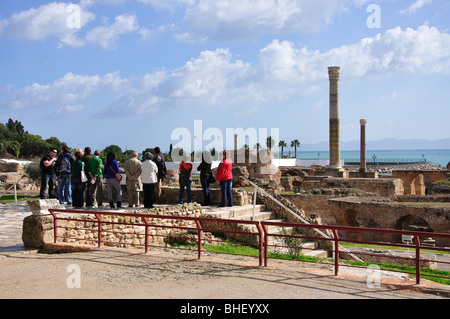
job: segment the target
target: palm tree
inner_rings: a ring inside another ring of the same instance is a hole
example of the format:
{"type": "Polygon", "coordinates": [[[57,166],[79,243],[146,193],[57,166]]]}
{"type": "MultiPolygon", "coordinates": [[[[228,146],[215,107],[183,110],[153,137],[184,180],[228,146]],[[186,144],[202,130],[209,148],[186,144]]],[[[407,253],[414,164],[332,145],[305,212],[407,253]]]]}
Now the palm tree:
{"type": "Polygon", "coordinates": [[[295,158],[297,158],[297,147],[300,147],[300,141],[299,143],[298,139],[294,139],[296,140],[291,141],[291,147],[294,147],[295,149],[295,158]]]}
{"type": "Polygon", "coordinates": [[[283,158],[284,154],[283,156],[284,151],[284,147],[287,147],[287,145],[285,141],[284,140],[280,140],[279,143],[279,145],[277,146],[281,147],[281,158],[283,158]]]}
{"type": "Polygon", "coordinates": [[[269,136],[268,136],[266,140],[266,144],[269,149],[270,150],[271,150],[275,143],[275,141],[273,137],[269,136]]]}

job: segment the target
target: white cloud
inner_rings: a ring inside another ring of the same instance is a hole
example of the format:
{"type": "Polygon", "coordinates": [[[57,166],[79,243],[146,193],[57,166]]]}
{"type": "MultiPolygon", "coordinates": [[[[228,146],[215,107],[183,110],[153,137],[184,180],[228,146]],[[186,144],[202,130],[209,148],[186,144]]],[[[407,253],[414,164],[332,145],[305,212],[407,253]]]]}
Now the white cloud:
{"type": "Polygon", "coordinates": [[[90,31],[86,35],[86,39],[87,41],[101,45],[105,49],[115,49],[115,44],[121,34],[129,33],[135,31],[139,30],[137,19],[135,15],[120,15],[115,18],[115,22],[113,24],[106,26],[101,26],[97,27],[90,31]]]}
{"type": "Polygon", "coordinates": [[[180,35],[180,39],[196,41],[242,39],[257,36],[264,34],[299,32],[314,32],[331,23],[332,16],[343,9],[345,1],[341,0],[225,0],[218,1],[214,0],[202,0],[187,8],[184,21],[188,31],[180,35]]]}
{"type": "MultiPolygon", "coordinates": [[[[77,37],[77,34],[80,28],[73,28],[68,22],[73,12],[70,9],[69,4],[63,3],[53,2],[48,4],[42,5],[37,8],[32,8],[28,10],[13,14],[8,20],[3,20],[0,24],[0,35],[17,38],[22,38],[35,41],[39,41],[44,40],[49,37],[55,37],[59,39],[60,43],[76,47],[83,45],[77,37]]],[[[94,14],[80,8],[78,18],[82,29],[87,23],[95,18],[94,14]]]]}
{"type": "Polygon", "coordinates": [[[157,0],[138,0],[139,2],[149,4],[153,6],[153,7],[157,9],[172,10],[178,7],[187,6],[191,6],[195,4],[195,0],[163,0],[165,1],[157,0]]]}
{"type": "MultiPolygon", "coordinates": [[[[0,108],[19,109],[41,107],[41,108],[75,110],[66,106],[86,105],[92,106],[92,115],[106,117],[120,109],[121,116],[127,116],[165,112],[175,108],[204,106],[215,107],[235,107],[238,111],[234,114],[243,115],[254,111],[259,103],[286,100],[302,95],[309,95],[325,85],[328,77],[327,67],[331,65],[341,65],[341,77],[351,77],[360,78],[374,75],[405,74],[450,73],[450,35],[428,26],[421,26],[417,30],[396,28],[370,38],[366,38],[352,45],[338,47],[323,53],[305,48],[296,48],[292,42],[276,40],[261,50],[256,65],[252,65],[243,61],[234,59],[229,49],[221,49],[204,51],[178,68],[171,70],[159,70],[139,76],[123,78],[117,73],[109,73],[103,76],[96,75],[88,76],[69,73],[63,77],[49,84],[34,84],[24,88],[5,92],[6,98],[0,101],[0,108]]],[[[322,103],[315,103],[314,109],[322,107],[322,103]]]]}
{"type": "MultiPolygon", "coordinates": [[[[140,29],[135,15],[120,15],[116,17],[114,23],[107,25],[98,26],[90,30],[85,26],[90,22],[95,20],[95,15],[88,9],[95,4],[92,0],[84,0],[78,5],[72,5],[67,3],[55,2],[44,5],[14,14],[8,19],[0,20],[0,36],[35,41],[42,41],[50,37],[55,37],[59,40],[58,47],[65,46],[65,45],[77,48],[85,46],[86,42],[97,44],[101,46],[105,49],[114,49],[120,35],[141,30],[140,29]],[[79,21],[79,26],[74,27],[74,15],[77,22],[79,21]]],[[[101,3],[110,4],[120,4],[125,0],[106,0],[101,3]]],[[[141,34],[143,37],[148,34],[148,30],[142,29],[141,34]]]]}
{"type": "Polygon", "coordinates": [[[400,14],[412,14],[414,13],[425,5],[428,4],[429,4],[434,0],[418,0],[409,6],[407,9],[400,11],[400,14]]]}
{"type": "Polygon", "coordinates": [[[60,108],[69,105],[77,104],[92,97],[96,94],[102,94],[102,92],[116,92],[126,84],[127,80],[121,79],[117,73],[109,73],[101,77],[97,75],[93,76],[84,76],[71,73],[67,73],[65,76],[49,84],[43,84],[35,83],[19,90],[15,91],[5,99],[0,102],[0,108],[24,109],[27,108],[45,108],[52,109],[53,107],[60,108]]]}

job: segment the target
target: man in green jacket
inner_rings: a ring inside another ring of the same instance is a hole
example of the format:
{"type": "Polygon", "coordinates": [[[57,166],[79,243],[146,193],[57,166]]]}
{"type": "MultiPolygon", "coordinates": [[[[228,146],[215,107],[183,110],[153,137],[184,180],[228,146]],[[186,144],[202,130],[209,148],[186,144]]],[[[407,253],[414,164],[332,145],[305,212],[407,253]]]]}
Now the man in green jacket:
{"type": "Polygon", "coordinates": [[[103,163],[99,156],[100,156],[100,151],[96,150],[93,157],[88,160],[88,171],[91,181],[89,188],[89,204],[94,206],[87,206],[88,208],[97,207],[101,207],[103,200],[103,188],[102,177],[103,179],[102,167],[103,163]],[[97,202],[97,205],[94,203],[97,202]]]}

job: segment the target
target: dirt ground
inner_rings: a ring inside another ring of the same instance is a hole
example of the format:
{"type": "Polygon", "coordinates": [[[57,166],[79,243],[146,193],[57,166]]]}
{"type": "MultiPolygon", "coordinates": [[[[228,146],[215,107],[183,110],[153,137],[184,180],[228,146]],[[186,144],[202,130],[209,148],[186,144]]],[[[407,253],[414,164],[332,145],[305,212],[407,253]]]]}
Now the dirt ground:
{"type": "Polygon", "coordinates": [[[132,250],[102,248],[88,252],[53,254],[39,253],[35,250],[0,249],[0,299],[143,299],[268,299],[439,299],[444,298],[435,293],[427,293],[427,290],[441,287],[431,282],[418,286],[410,279],[383,279],[378,287],[367,285],[367,274],[356,275],[346,271],[341,267],[339,276],[334,276],[329,266],[295,262],[270,260],[267,267],[259,267],[257,258],[211,254],[205,253],[199,261],[195,253],[177,250],[151,250],[146,254],[141,251],[132,250]]]}

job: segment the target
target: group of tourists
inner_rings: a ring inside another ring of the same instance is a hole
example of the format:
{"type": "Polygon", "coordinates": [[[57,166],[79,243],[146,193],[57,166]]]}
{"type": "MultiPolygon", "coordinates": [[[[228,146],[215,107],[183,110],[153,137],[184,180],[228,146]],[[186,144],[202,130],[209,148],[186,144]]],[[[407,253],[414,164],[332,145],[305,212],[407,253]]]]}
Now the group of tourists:
{"type": "MultiPolygon", "coordinates": [[[[52,149],[41,160],[40,165],[42,172],[42,179],[40,193],[40,198],[44,200],[47,187],[49,198],[58,198],[60,204],[72,205],[75,209],[84,208],[94,208],[103,206],[103,179],[107,188],[107,198],[110,208],[122,208],[122,189],[121,185],[122,177],[120,173],[119,165],[114,152],[109,152],[106,157],[106,164],[100,159],[101,152],[97,149],[92,155],[90,147],[86,147],[83,152],[80,148],[73,155],[65,145],[58,156],[58,149],[52,149]],[[58,184],[56,197],[54,193],[55,178],[58,184]],[[113,198],[115,192],[116,207],[113,198]]],[[[143,190],[143,202],[144,208],[153,208],[153,203],[161,197],[163,179],[168,176],[164,156],[158,146],[154,150],[155,156],[150,152],[143,153],[143,161],[139,160],[137,151],[133,153],[130,159],[126,160],[124,169],[126,177],[125,183],[128,195],[128,207],[140,207],[139,192],[143,190]]],[[[200,181],[203,189],[204,199],[203,205],[210,205],[211,194],[210,183],[219,182],[221,187],[221,198],[220,207],[233,206],[233,200],[231,188],[232,184],[232,161],[228,154],[225,150],[215,178],[211,168],[211,158],[208,152],[203,152],[202,161],[197,169],[200,173],[200,181]]],[[[187,194],[187,203],[192,202],[192,173],[193,165],[185,153],[179,166],[179,204],[183,204],[185,189],[187,194]]]]}

